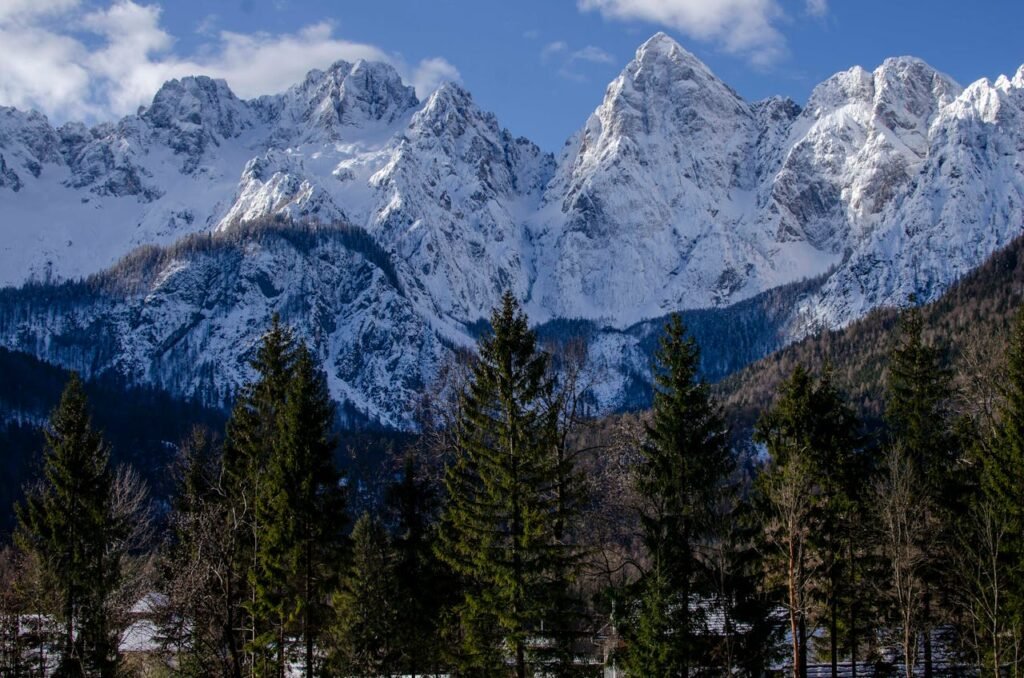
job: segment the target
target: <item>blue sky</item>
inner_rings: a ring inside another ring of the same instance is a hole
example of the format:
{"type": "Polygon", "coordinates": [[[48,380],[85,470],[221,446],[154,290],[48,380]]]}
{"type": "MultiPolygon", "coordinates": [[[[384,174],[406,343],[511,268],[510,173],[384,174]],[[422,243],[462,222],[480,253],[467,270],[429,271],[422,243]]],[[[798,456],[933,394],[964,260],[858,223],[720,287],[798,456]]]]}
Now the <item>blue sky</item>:
{"type": "Polygon", "coordinates": [[[281,90],[310,67],[327,65],[336,58],[381,58],[392,62],[423,94],[443,79],[458,79],[485,109],[495,112],[503,125],[555,151],[600,102],[605,86],[631,58],[637,46],[657,30],[665,30],[712,67],[717,74],[749,100],[781,93],[803,103],[813,86],[835,72],[858,64],[872,69],[888,56],[917,55],[964,84],[980,78],[1013,73],[1024,61],[1020,27],[1024,25],[1024,3],[1019,0],[522,0],[379,0],[358,2],[317,0],[182,0],[158,2],[119,0],[0,0],[0,104],[40,108],[58,123],[68,119],[102,120],[119,116],[146,102],[166,78],[203,71],[225,78],[242,97],[281,90]]]}

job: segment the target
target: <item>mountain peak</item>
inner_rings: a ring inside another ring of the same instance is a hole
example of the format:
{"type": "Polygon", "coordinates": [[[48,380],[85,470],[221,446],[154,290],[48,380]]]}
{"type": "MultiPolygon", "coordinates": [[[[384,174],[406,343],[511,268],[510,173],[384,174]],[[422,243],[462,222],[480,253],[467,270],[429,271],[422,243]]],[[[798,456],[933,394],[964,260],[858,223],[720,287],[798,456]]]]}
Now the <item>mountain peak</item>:
{"type": "Polygon", "coordinates": [[[353,63],[341,60],[335,62],[325,70],[311,69],[302,83],[288,90],[283,96],[285,107],[291,109],[294,120],[313,121],[320,130],[326,130],[330,136],[337,136],[341,127],[360,127],[368,123],[390,124],[419,104],[413,87],[405,85],[397,71],[390,64],[359,59],[353,63]]]}
{"type": "Polygon", "coordinates": [[[656,62],[669,62],[698,69],[710,75],[712,71],[696,56],[687,50],[678,42],[664,32],[657,32],[637,49],[635,56],[635,62],[641,64],[656,62]]]}
{"type": "Polygon", "coordinates": [[[157,92],[150,105],[140,116],[156,128],[194,131],[205,129],[224,138],[234,137],[250,123],[245,103],[238,99],[223,79],[215,79],[205,76],[187,76],[165,82],[157,92]]]}

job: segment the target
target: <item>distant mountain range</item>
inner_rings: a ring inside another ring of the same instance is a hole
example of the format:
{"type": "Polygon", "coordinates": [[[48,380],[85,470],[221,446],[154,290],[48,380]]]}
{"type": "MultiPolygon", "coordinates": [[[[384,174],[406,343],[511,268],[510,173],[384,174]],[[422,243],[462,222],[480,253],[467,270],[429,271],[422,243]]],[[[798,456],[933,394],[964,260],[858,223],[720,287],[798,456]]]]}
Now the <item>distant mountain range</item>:
{"type": "Polygon", "coordinates": [[[407,426],[410,404],[455,349],[472,345],[489,310],[506,288],[516,292],[547,338],[587,337],[595,406],[608,409],[643,403],[650,352],[663,316],[681,309],[704,344],[706,373],[720,377],[820,327],[842,327],[876,307],[905,304],[910,293],[929,301],[1023,231],[1024,223],[1024,72],[963,87],[916,58],[890,58],[872,72],[856,67],[819,84],[804,107],[784,98],[747,103],[674,40],[659,33],[642,45],[583,127],[555,157],[506,131],[458,85],[445,84],[422,102],[386,63],[337,63],[279,95],[240,101],[224,82],[196,76],[165,83],[149,106],[115,124],[51,126],[41,114],[0,107],[0,285],[0,344],[91,375],[108,373],[220,405],[249,374],[245,361],[275,311],[313,344],[347,413],[391,426],[407,426]]]}

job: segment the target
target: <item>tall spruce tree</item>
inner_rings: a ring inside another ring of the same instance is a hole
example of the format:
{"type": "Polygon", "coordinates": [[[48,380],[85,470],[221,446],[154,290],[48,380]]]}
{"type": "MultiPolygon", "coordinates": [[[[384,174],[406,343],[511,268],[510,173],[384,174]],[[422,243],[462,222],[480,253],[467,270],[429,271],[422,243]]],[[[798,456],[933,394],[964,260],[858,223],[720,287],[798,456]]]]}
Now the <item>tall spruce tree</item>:
{"type": "Polygon", "coordinates": [[[332,457],[337,444],[331,432],[334,425],[334,410],[324,377],[308,348],[300,344],[296,351],[292,372],[286,391],[273,453],[268,461],[266,489],[257,496],[256,519],[264,528],[264,543],[257,560],[256,581],[269,614],[275,615],[281,647],[286,649],[288,636],[297,635],[302,641],[302,664],[307,678],[314,676],[316,655],[314,648],[327,623],[329,591],[334,588],[334,576],[343,558],[345,539],[345,495],[332,457]]]}
{"type": "Polygon", "coordinates": [[[391,676],[399,673],[402,662],[400,644],[400,621],[410,611],[400,608],[401,594],[396,570],[398,557],[386,531],[379,521],[364,513],[355,524],[352,535],[352,556],[343,576],[340,588],[334,597],[334,605],[337,615],[330,660],[334,671],[341,675],[376,676],[391,676]]]}
{"type": "MultiPolygon", "coordinates": [[[[852,491],[858,480],[857,421],[832,382],[829,369],[816,379],[799,365],[781,386],[777,403],[758,420],[754,440],[766,445],[771,460],[759,478],[760,495],[765,505],[767,540],[779,547],[779,557],[766,559],[768,580],[783,583],[790,620],[794,677],[806,676],[810,628],[820,616],[828,630],[832,674],[837,676],[842,604],[850,576],[848,556],[856,511],[852,491]]],[[[848,645],[855,652],[855,636],[848,645]]]]}
{"type": "Polygon", "coordinates": [[[227,426],[223,465],[229,504],[228,519],[243,529],[225,531],[239,540],[232,550],[234,561],[229,573],[229,587],[236,611],[232,615],[238,638],[232,642],[244,648],[246,672],[261,676],[278,675],[283,669],[280,653],[274,651],[273,643],[279,630],[273,626],[275,606],[280,597],[280,582],[266,582],[260,591],[260,561],[265,552],[264,527],[260,521],[262,514],[255,509],[260,502],[266,502],[268,476],[267,472],[273,456],[295,355],[295,341],[291,330],[275,315],[251,365],[257,375],[255,380],[244,385],[237,399],[227,426]]]}
{"type": "Polygon", "coordinates": [[[890,358],[887,386],[886,418],[893,444],[900,446],[904,454],[908,455],[924,485],[923,490],[932,509],[926,519],[930,524],[929,535],[938,537],[933,543],[925,569],[921,622],[923,637],[923,671],[925,678],[934,675],[933,664],[932,635],[940,614],[937,599],[948,585],[948,546],[951,542],[952,516],[964,513],[964,489],[956,472],[959,456],[959,449],[953,432],[951,408],[951,374],[945,366],[941,351],[924,340],[924,320],[920,309],[909,309],[901,318],[898,343],[890,358]]]}
{"type": "Polygon", "coordinates": [[[833,678],[839,675],[838,661],[841,649],[840,629],[847,631],[847,648],[852,654],[856,654],[858,621],[855,605],[858,595],[853,586],[858,560],[855,556],[858,518],[864,506],[859,502],[866,464],[859,450],[859,424],[855,415],[833,382],[831,367],[827,366],[816,382],[813,393],[814,447],[814,467],[821,488],[822,512],[820,528],[814,536],[813,543],[820,554],[822,569],[822,581],[816,596],[821,607],[827,631],[831,674],[833,678]],[[845,611],[840,608],[843,604],[849,605],[845,611]]]}
{"type": "Polygon", "coordinates": [[[331,434],[335,415],[323,375],[307,347],[298,343],[276,316],[252,363],[258,378],[244,387],[229,422],[224,469],[233,483],[229,501],[237,514],[244,514],[248,537],[241,547],[236,571],[243,574],[247,592],[242,608],[248,620],[247,642],[250,670],[257,676],[283,676],[290,661],[298,661],[310,677],[316,670],[316,640],[327,624],[329,590],[344,549],[345,505],[343,489],[332,459],[336,443],[331,434]],[[294,638],[299,638],[302,648],[295,648],[294,638]]]}
{"type": "MultiPolygon", "coordinates": [[[[982,447],[982,487],[990,514],[989,521],[999,526],[1007,534],[1000,542],[999,572],[992,575],[1005,581],[1008,600],[1003,604],[1007,618],[1001,624],[1017,629],[1024,629],[1024,308],[1018,311],[1012,327],[1007,350],[1007,367],[1003,389],[1003,399],[997,424],[990,443],[982,447]]],[[[992,662],[1006,665],[1010,660],[999,661],[997,650],[992,662]]],[[[1014,658],[1014,668],[1019,670],[1022,661],[1014,658]]],[[[998,649],[998,638],[993,638],[993,645],[998,649]]]]}
{"type": "Polygon", "coordinates": [[[396,643],[402,657],[402,671],[413,676],[435,672],[440,658],[441,638],[441,613],[448,600],[448,594],[455,586],[434,553],[439,505],[438,493],[426,477],[422,477],[416,446],[406,452],[400,479],[388,487],[387,502],[395,533],[394,546],[397,558],[395,569],[400,607],[403,612],[399,619],[396,634],[396,643]]]}
{"type": "Polygon", "coordinates": [[[640,584],[639,614],[627,657],[627,668],[632,674],[655,676],[687,676],[707,658],[699,641],[701,625],[690,602],[701,591],[702,562],[699,550],[710,535],[722,486],[734,467],[727,441],[725,424],[716,404],[711,399],[708,386],[698,377],[699,349],[676,314],[666,325],[655,360],[654,374],[655,384],[653,415],[636,475],[636,488],[644,503],[641,513],[642,538],[651,563],[640,584]]]}
{"type": "Polygon", "coordinates": [[[119,583],[121,554],[109,547],[119,539],[123,526],[117,524],[110,508],[114,477],[109,467],[109,453],[101,434],[92,428],[88,404],[81,380],[73,373],[45,432],[44,480],[19,508],[16,538],[22,549],[34,553],[60,597],[59,609],[46,612],[56,615],[63,625],[57,676],[114,676],[119,662],[117,639],[108,617],[108,601],[119,583]]]}
{"type": "MultiPolygon", "coordinates": [[[[465,590],[458,612],[463,640],[462,668],[495,676],[504,673],[508,653],[518,678],[524,678],[543,645],[529,642],[543,635],[545,621],[558,616],[561,593],[570,588],[571,565],[577,558],[576,550],[555,534],[570,532],[558,499],[559,466],[555,448],[557,442],[558,408],[551,406],[554,384],[548,373],[548,356],[537,351],[535,337],[515,298],[507,292],[491,318],[493,335],[480,341],[479,357],[461,401],[455,458],[446,471],[447,504],[443,516],[438,553],[464,580],[465,590]]],[[[571,660],[563,653],[544,668],[560,673],[569,670],[571,660]]]]}

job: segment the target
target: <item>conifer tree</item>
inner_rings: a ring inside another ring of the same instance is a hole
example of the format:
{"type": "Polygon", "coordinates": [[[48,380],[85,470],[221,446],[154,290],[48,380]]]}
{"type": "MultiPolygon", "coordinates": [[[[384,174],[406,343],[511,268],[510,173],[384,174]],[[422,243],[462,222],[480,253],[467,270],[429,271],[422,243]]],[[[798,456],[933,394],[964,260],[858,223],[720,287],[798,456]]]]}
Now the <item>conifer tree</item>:
{"type": "Polygon", "coordinates": [[[641,512],[642,538],[650,559],[650,569],[642,579],[639,616],[627,659],[628,671],[637,675],[686,676],[705,659],[699,640],[701,624],[690,601],[700,590],[702,567],[699,551],[703,542],[710,536],[721,488],[733,468],[724,421],[704,382],[698,377],[699,351],[695,341],[688,336],[679,316],[675,314],[666,326],[656,357],[653,417],[636,476],[637,490],[644,504],[641,512]]]}
{"type": "MultiPolygon", "coordinates": [[[[771,460],[759,479],[761,496],[766,505],[766,538],[780,548],[780,557],[767,559],[769,579],[784,583],[792,636],[794,676],[805,676],[808,654],[809,627],[814,620],[815,608],[820,608],[829,630],[830,653],[833,676],[838,673],[840,610],[850,563],[847,559],[855,511],[852,490],[858,481],[857,421],[833,384],[828,370],[817,380],[801,366],[797,366],[790,378],[781,385],[779,399],[757,424],[754,440],[766,444],[771,460]]],[[[853,652],[856,641],[849,643],[853,652]]]]}
{"type": "Polygon", "coordinates": [[[448,597],[446,593],[454,588],[455,584],[445,573],[433,550],[436,539],[436,524],[439,501],[437,493],[426,478],[420,478],[416,450],[409,450],[405,457],[400,479],[389,487],[387,500],[395,530],[394,547],[397,557],[395,570],[401,611],[396,636],[397,645],[402,656],[403,672],[415,676],[434,670],[440,655],[441,639],[440,616],[448,597]]]}
{"type": "Polygon", "coordinates": [[[239,629],[239,638],[234,642],[245,649],[247,671],[260,675],[273,675],[283,670],[280,655],[267,644],[274,641],[279,630],[274,628],[270,617],[275,611],[280,598],[277,582],[270,582],[262,592],[256,579],[264,552],[264,527],[260,522],[261,514],[255,509],[259,503],[268,501],[267,474],[280,428],[280,416],[286,397],[290,375],[294,363],[295,341],[291,330],[275,315],[251,365],[257,375],[256,379],[243,386],[228,422],[224,454],[225,485],[228,491],[228,520],[244,529],[227,532],[239,541],[232,549],[234,562],[228,575],[232,601],[236,607],[234,627],[239,629]]]}
{"type": "Polygon", "coordinates": [[[1004,603],[1007,617],[1013,617],[1003,621],[1003,625],[1019,629],[1024,627],[1024,307],[1017,314],[1012,327],[1007,348],[1007,367],[998,421],[990,444],[983,446],[982,461],[982,488],[990,521],[1006,532],[1006,537],[999,540],[1000,552],[999,572],[991,575],[997,582],[1000,578],[1005,581],[1009,599],[1004,603]]]}
{"type": "Polygon", "coordinates": [[[267,467],[264,491],[257,495],[256,516],[264,531],[264,541],[258,556],[255,577],[258,603],[264,605],[278,632],[278,643],[282,653],[287,646],[286,634],[293,630],[302,639],[303,667],[308,678],[315,674],[315,643],[326,625],[328,592],[333,588],[333,574],[341,562],[344,549],[345,497],[332,457],[337,444],[331,433],[334,423],[334,410],[323,375],[306,346],[300,344],[295,353],[292,374],[287,386],[274,448],[267,467]]]}
{"type": "Polygon", "coordinates": [[[51,418],[45,435],[44,480],[19,508],[17,538],[22,549],[35,553],[60,598],[59,609],[49,611],[59,618],[63,626],[57,676],[114,676],[119,660],[116,633],[108,617],[108,603],[119,582],[121,554],[108,547],[119,539],[120,528],[110,512],[114,477],[109,467],[109,452],[101,434],[93,429],[87,399],[78,375],[72,375],[51,418]]]}
{"type": "Polygon", "coordinates": [[[951,377],[938,348],[925,342],[923,317],[919,309],[911,309],[901,317],[899,342],[890,358],[885,416],[889,427],[893,445],[898,445],[914,466],[915,473],[922,479],[924,492],[931,509],[927,517],[930,526],[928,534],[937,538],[929,552],[925,568],[921,618],[923,638],[923,672],[926,678],[933,676],[932,632],[937,622],[936,595],[945,587],[949,558],[946,550],[951,540],[952,516],[962,514],[965,508],[963,502],[964,489],[956,471],[959,455],[958,445],[952,432],[950,405],[951,391],[951,377]]]}
{"type": "MultiPolygon", "coordinates": [[[[554,384],[548,373],[548,357],[537,351],[535,337],[514,297],[508,292],[490,318],[494,335],[482,340],[469,383],[461,399],[455,459],[446,470],[447,505],[443,517],[438,553],[466,583],[458,613],[463,637],[463,669],[494,675],[503,674],[507,647],[517,676],[526,677],[530,661],[539,653],[528,641],[541,635],[544,622],[557,616],[558,594],[570,588],[571,564],[578,558],[575,548],[556,537],[559,526],[566,535],[569,531],[558,500],[557,407],[551,407],[554,384]]],[[[558,672],[568,668],[569,659],[563,654],[545,668],[558,672]]]]}
{"type": "Polygon", "coordinates": [[[341,581],[341,587],[334,597],[334,605],[337,615],[331,661],[334,669],[342,675],[375,676],[390,676],[398,673],[401,657],[397,644],[400,618],[410,611],[399,609],[400,597],[399,583],[396,575],[397,555],[381,523],[365,514],[356,522],[352,535],[352,557],[341,581]]]}

